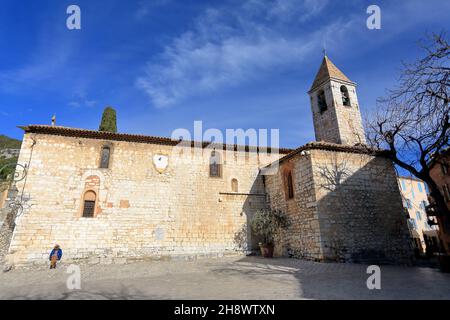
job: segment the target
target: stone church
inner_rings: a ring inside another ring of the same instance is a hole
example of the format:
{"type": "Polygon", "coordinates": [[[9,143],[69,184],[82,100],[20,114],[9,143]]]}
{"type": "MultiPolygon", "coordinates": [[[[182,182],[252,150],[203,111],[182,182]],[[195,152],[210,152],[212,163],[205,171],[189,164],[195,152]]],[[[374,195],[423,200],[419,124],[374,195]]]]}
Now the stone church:
{"type": "Polygon", "coordinates": [[[356,84],[348,78],[325,56],[308,93],[310,97],[316,140],[294,150],[281,148],[274,150],[235,145],[225,153],[225,145],[216,145],[212,150],[189,140],[184,152],[190,153],[189,161],[178,161],[172,157],[179,141],[160,137],[104,132],[58,126],[26,125],[18,163],[27,166],[27,177],[15,184],[24,202],[24,211],[18,215],[6,258],[9,264],[46,263],[49,249],[57,242],[63,249],[65,262],[81,259],[100,263],[123,262],[135,259],[151,259],[222,256],[232,254],[246,254],[256,251],[258,239],[252,235],[249,222],[257,210],[270,208],[281,210],[289,215],[292,224],[278,238],[276,250],[277,255],[321,261],[409,263],[412,253],[394,166],[383,151],[368,149],[366,143],[356,91],[356,84]],[[278,164],[270,173],[262,174],[262,170],[274,163],[278,164]]]}

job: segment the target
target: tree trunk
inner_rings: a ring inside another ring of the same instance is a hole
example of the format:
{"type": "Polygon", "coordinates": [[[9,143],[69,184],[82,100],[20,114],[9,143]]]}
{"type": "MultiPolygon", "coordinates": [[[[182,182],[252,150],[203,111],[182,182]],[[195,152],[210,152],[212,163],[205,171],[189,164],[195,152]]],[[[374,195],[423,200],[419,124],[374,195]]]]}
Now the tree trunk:
{"type": "Polygon", "coordinates": [[[432,198],[434,202],[439,213],[445,216],[450,217],[450,211],[447,205],[447,202],[439,189],[438,185],[437,185],[431,177],[429,173],[430,172],[425,172],[420,176],[423,176],[418,178],[421,178],[428,186],[430,191],[430,195],[432,198]]]}

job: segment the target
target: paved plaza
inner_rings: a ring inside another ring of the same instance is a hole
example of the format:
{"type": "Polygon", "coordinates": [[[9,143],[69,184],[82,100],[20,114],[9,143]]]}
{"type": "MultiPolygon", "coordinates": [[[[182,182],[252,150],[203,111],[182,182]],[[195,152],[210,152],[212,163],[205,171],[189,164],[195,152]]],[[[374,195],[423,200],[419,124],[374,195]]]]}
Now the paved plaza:
{"type": "Polygon", "coordinates": [[[450,299],[450,274],[441,273],[438,269],[400,266],[381,266],[381,290],[368,290],[366,283],[369,276],[366,272],[367,266],[358,264],[318,263],[294,259],[265,259],[258,257],[234,257],[215,259],[202,259],[191,261],[182,260],[137,262],[128,264],[102,265],[80,265],[81,275],[81,290],[69,290],[66,283],[69,275],[67,271],[68,265],[63,263],[55,270],[39,267],[14,269],[8,272],[0,273],[0,299],[197,299],[201,300],[214,299],[450,299]]]}

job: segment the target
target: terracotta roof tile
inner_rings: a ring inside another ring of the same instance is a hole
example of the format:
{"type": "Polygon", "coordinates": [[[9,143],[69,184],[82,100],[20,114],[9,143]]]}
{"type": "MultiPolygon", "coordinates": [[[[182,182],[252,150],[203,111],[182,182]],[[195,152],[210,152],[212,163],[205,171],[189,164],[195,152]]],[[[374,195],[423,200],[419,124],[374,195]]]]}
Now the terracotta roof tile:
{"type": "Polygon", "coordinates": [[[280,163],[285,161],[299,154],[303,151],[312,150],[325,150],[339,152],[345,152],[352,153],[373,155],[384,156],[388,156],[389,152],[386,150],[373,149],[368,147],[369,146],[361,145],[350,146],[346,145],[338,144],[320,141],[318,142],[314,142],[308,143],[296,149],[279,159],[280,163]]]}
{"type": "Polygon", "coordinates": [[[334,79],[339,80],[350,83],[354,83],[350,80],[349,80],[347,76],[335,66],[327,56],[325,56],[322,61],[322,63],[317,74],[313,83],[310,90],[311,91],[322,84],[324,82],[330,79],[334,79]]]}
{"type": "MultiPolygon", "coordinates": [[[[168,145],[174,146],[180,143],[181,140],[174,140],[170,138],[164,137],[140,135],[135,134],[115,133],[108,132],[58,126],[40,125],[30,125],[26,126],[18,126],[27,133],[33,133],[54,135],[63,136],[85,138],[131,142],[155,144],[168,145]]],[[[245,148],[246,151],[260,151],[259,148],[253,146],[233,145],[230,147],[236,150],[239,148],[245,148]]],[[[278,152],[282,154],[287,154],[293,151],[293,149],[279,148],[278,152]]],[[[202,142],[202,148],[209,145],[209,142],[202,142]]],[[[195,141],[190,141],[191,146],[196,146],[195,141]]],[[[226,145],[217,144],[220,146],[225,147],[226,145]]],[[[271,151],[269,147],[268,149],[269,153],[271,151]]],[[[199,146],[201,142],[197,142],[199,146]]]]}

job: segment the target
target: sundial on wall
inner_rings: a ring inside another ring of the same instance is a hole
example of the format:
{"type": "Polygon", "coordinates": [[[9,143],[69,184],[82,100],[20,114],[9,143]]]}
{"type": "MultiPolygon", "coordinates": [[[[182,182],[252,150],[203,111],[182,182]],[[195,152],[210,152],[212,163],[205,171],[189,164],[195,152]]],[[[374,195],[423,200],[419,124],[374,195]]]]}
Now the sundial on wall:
{"type": "Polygon", "coordinates": [[[168,164],[168,160],[169,160],[167,155],[159,154],[155,154],[153,157],[153,162],[156,169],[159,173],[161,173],[167,168],[168,164]]]}

